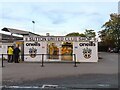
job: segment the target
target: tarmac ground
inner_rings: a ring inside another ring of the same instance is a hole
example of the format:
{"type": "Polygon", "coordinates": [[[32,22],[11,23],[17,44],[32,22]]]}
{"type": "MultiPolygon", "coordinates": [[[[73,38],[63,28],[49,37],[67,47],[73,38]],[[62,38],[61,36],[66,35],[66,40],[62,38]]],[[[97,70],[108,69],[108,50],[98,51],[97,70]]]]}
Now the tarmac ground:
{"type": "Polygon", "coordinates": [[[109,88],[109,90],[113,88],[114,88],[113,90],[116,88],[118,88],[118,54],[116,53],[111,53],[101,52],[100,54],[102,58],[103,59],[99,59],[99,62],[95,63],[77,63],[77,67],[74,67],[74,63],[70,62],[66,63],[64,62],[60,63],[54,62],[56,63],[44,63],[44,67],[41,67],[41,63],[6,63],[8,62],[4,61],[4,66],[6,66],[2,68],[2,86],[4,87],[3,90],[23,90],[23,88],[26,90],[41,90],[39,89],[45,86],[50,88],[52,87],[56,88],[53,90],[63,90],[58,88],[62,88],[66,90],[77,90],[75,89],[80,90],[86,88],[98,88],[96,89],[103,88],[109,88]],[[22,89],[20,88],[21,86],[22,88],[22,89]],[[54,86],[55,85],[57,86],[54,86]],[[34,89],[31,89],[32,88],[34,89]]]}

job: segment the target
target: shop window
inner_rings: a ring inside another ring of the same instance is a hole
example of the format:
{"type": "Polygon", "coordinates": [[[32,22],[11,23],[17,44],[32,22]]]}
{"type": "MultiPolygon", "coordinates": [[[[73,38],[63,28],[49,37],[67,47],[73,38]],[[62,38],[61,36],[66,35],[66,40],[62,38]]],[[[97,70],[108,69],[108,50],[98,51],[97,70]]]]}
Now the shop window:
{"type": "Polygon", "coordinates": [[[59,47],[54,43],[48,43],[47,48],[48,49],[47,52],[49,55],[48,54],[48,59],[59,59],[59,47]]]}
{"type": "Polygon", "coordinates": [[[62,55],[61,60],[72,60],[73,58],[72,53],[73,55],[73,44],[72,43],[64,42],[62,45],[61,49],[61,53],[62,55]]]}

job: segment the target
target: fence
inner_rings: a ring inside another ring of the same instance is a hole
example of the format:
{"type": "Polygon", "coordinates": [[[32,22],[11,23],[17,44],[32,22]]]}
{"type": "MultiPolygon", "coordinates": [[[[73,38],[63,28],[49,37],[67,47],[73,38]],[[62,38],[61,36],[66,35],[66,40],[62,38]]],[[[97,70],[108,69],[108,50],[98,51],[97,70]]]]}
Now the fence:
{"type": "MultiPolygon", "coordinates": [[[[42,60],[40,60],[41,62],[41,67],[44,67],[45,59],[44,61],[44,56],[71,56],[72,55],[74,58],[73,63],[75,68],[76,67],[77,67],[76,63],[77,65],[76,58],[76,54],[60,54],[55,55],[47,54],[35,54],[41,56],[42,56],[42,60]]],[[[2,59],[1,58],[2,62],[2,67],[6,66],[4,64],[4,56],[7,56],[7,54],[0,54],[0,55],[2,59]]],[[[29,54],[21,54],[20,56],[24,57],[25,56],[29,56],[29,54]]]]}

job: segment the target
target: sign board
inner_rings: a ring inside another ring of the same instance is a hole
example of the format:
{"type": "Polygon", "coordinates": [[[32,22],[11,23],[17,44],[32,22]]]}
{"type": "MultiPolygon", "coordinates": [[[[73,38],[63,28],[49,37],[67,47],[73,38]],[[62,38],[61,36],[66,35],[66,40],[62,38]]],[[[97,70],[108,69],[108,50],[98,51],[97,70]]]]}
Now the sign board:
{"type": "MultiPolygon", "coordinates": [[[[37,54],[46,54],[46,45],[47,47],[46,42],[24,42],[24,61],[41,61],[42,60],[42,56],[40,55],[37,54]]],[[[45,57],[44,56],[44,58],[45,58],[45,57]]]]}
{"type": "Polygon", "coordinates": [[[76,58],[77,62],[97,62],[98,60],[98,51],[97,46],[98,48],[97,43],[98,42],[74,42],[73,46],[74,48],[73,52],[74,50],[74,54],[76,54],[76,58]]]}
{"type": "Polygon", "coordinates": [[[66,41],[77,42],[81,41],[92,40],[90,38],[82,37],[73,37],[59,36],[41,36],[37,37],[24,37],[24,41],[35,41],[39,42],[41,41],[45,41],[48,42],[46,41],[58,42],[56,41],[61,42],[66,41]]]}

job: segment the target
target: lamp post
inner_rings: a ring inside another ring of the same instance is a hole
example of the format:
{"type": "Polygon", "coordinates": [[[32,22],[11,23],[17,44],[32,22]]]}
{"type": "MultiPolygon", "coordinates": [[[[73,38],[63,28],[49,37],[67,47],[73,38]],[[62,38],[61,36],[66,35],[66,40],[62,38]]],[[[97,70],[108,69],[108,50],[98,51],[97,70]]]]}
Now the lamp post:
{"type": "Polygon", "coordinates": [[[14,42],[13,33],[11,33],[11,37],[10,41],[13,43],[14,42]]]}
{"type": "Polygon", "coordinates": [[[35,21],[32,21],[33,25],[33,33],[35,30],[35,21]]]}

